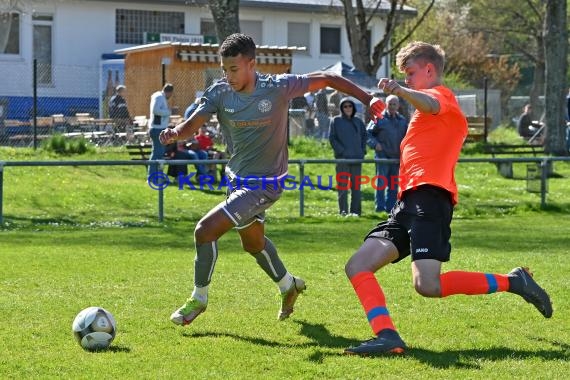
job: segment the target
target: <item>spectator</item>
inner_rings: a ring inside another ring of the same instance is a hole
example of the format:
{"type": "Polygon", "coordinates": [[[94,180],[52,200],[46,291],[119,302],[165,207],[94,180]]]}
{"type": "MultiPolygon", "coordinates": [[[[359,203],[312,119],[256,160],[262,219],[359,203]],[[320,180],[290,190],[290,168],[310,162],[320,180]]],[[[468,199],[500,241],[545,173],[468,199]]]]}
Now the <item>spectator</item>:
{"type": "Polygon", "coordinates": [[[122,132],[129,132],[129,127],[132,123],[130,114],[128,108],[127,103],[124,97],[126,92],[126,87],[123,85],[118,85],[115,90],[115,94],[110,98],[108,106],[109,110],[109,116],[113,121],[115,125],[117,131],[122,132]]]}
{"type": "MultiPolygon", "coordinates": [[[[330,127],[329,140],[334,152],[335,159],[363,159],[365,155],[366,143],[366,128],[362,120],[355,116],[356,112],[355,101],[348,97],[342,99],[340,103],[341,114],[332,119],[330,127]]],[[[338,197],[339,213],[342,215],[350,214],[360,216],[361,212],[361,194],[359,182],[355,180],[357,176],[361,176],[362,170],[362,163],[340,163],[336,165],[336,174],[338,185],[338,197]],[[348,187],[350,187],[351,193],[350,210],[348,207],[348,187]]]]}
{"type": "MultiPolygon", "coordinates": [[[[214,142],[210,136],[206,124],[200,127],[197,136],[196,134],[195,139],[199,145],[198,148],[200,151],[205,152],[206,157],[214,159],[221,159],[225,158],[225,153],[218,150],[214,147],[214,142]]],[[[208,174],[215,177],[215,171],[216,166],[216,164],[208,165],[208,174]]],[[[223,171],[220,172],[223,174],[223,171]]]]}
{"type": "Polygon", "coordinates": [[[567,102],[567,106],[566,119],[567,122],[570,122],[570,89],[569,87],[568,93],[566,98],[567,102]]]}
{"type": "MultiPolygon", "coordinates": [[[[168,159],[187,160],[204,160],[208,158],[206,152],[197,149],[197,142],[192,140],[188,142],[179,141],[165,146],[165,155],[168,159]]],[[[170,176],[178,178],[179,175],[188,175],[187,165],[169,165],[168,174],[170,176]]],[[[204,175],[208,175],[205,164],[195,164],[196,174],[197,176],[204,175]]]]}
{"type": "MultiPolygon", "coordinates": [[[[168,103],[168,99],[170,99],[174,90],[173,84],[168,83],[164,85],[162,90],[156,92],[151,95],[150,108],[149,133],[152,143],[152,148],[150,160],[157,160],[162,158],[165,154],[165,147],[160,143],[159,136],[161,132],[168,127],[171,113],[168,103]]],[[[149,167],[149,175],[158,171],[158,164],[151,164],[149,167]]]]}
{"type": "MultiPolygon", "coordinates": [[[[400,159],[400,145],[407,131],[408,122],[398,111],[400,104],[399,98],[394,95],[389,95],[386,99],[387,106],[386,110],[382,113],[383,118],[370,122],[367,128],[367,143],[370,148],[374,149],[376,158],[400,159]]],[[[378,213],[384,211],[388,212],[395,206],[398,191],[397,178],[399,171],[399,163],[376,163],[376,175],[378,176],[377,187],[375,194],[375,209],[378,213]]]]}
{"type": "Polygon", "coordinates": [[[330,122],[328,104],[328,100],[327,96],[326,89],[321,89],[315,93],[315,105],[316,117],[318,128],[316,134],[316,138],[327,138],[329,127],[330,122]]]}
{"type": "Polygon", "coordinates": [[[532,108],[530,104],[526,104],[523,108],[523,112],[520,116],[517,123],[517,129],[520,136],[526,139],[530,138],[535,134],[538,129],[533,125],[532,118],[532,108]]]}

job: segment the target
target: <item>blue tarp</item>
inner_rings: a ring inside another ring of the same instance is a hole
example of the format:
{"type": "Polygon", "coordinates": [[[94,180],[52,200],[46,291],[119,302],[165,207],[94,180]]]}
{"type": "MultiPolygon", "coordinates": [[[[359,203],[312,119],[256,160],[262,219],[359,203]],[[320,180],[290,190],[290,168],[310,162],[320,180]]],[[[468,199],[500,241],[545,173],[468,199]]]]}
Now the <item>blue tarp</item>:
{"type": "Polygon", "coordinates": [[[378,81],[379,80],[363,72],[358,70],[354,67],[340,61],[332,65],[325,67],[320,70],[325,71],[331,71],[346,78],[362,87],[369,89],[374,89],[378,90],[377,85],[378,81]]]}

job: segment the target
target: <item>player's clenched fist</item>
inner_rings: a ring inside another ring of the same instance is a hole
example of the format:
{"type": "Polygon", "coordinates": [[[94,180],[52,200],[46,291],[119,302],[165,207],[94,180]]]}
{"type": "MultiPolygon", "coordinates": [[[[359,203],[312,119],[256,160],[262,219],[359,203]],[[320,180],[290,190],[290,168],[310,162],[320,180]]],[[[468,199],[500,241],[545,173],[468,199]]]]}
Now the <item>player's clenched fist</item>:
{"type": "Polygon", "coordinates": [[[175,142],[177,137],[178,137],[178,132],[173,128],[167,128],[163,130],[162,130],[159,136],[160,143],[164,145],[166,145],[175,142]]]}
{"type": "Polygon", "coordinates": [[[384,93],[397,95],[396,92],[400,87],[399,83],[395,80],[386,78],[381,78],[378,84],[378,87],[383,90],[384,93]]]}
{"type": "Polygon", "coordinates": [[[372,98],[369,105],[371,115],[374,120],[383,118],[382,113],[385,110],[386,106],[384,102],[381,99],[377,98],[372,98]]]}

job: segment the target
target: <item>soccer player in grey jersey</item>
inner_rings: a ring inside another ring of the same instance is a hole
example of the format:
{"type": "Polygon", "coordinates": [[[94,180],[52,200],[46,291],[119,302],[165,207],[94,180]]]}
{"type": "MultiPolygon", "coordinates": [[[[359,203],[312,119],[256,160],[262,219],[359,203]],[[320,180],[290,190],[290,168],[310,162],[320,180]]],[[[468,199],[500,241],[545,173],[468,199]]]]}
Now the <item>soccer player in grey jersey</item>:
{"type": "Polygon", "coordinates": [[[173,129],[167,129],[162,132],[160,138],[163,144],[190,137],[215,113],[229,142],[230,159],[226,168],[230,184],[227,199],[210,210],[198,223],[194,232],[196,254],[194,266],[194,290],[184,305],[175,311],[170,318],[175,324],[186,325],[207,309],[208,289],[218,254],[217,240],[232,228],[236,228],[240,236],[243,249],[253,256],[258,264],[279,287],[282,299],[278,320],[286,319],[292,312],[297,297],[306,288],[305,281],[289,273],[279,257],[276,248],[264,233],[264,211],[278,200],[282,192],[278,179],[287,174],[288,153],[287,148],[287,129],[288,103],[290,99],[328,86],[355,97],[365,104],[370,104],[372,115],[379,115],[384,109],[384,103],[351,82],[333,73],[317,72],[304,75],[267,75],[256,72],[255,42],[250,37],[239,33],[228,36],[220,46],[221,65],[225,77],[206,90],[197,108],[191,116],[173,129]],[[237,182],[246,177],[252,178],[245,186],[237,182]]]}

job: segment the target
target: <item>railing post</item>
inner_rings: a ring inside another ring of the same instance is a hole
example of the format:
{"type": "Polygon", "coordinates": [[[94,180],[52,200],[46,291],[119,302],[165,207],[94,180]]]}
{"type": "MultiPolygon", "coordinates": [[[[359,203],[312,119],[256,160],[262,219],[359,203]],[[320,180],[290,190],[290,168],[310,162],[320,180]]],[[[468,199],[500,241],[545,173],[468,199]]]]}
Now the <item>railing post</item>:
{"type": "MultiPolygon", "coordinates": [[[[300,217],[304,217],[304,186],[299,186],[300,204],[300,217]]],[[[299,163],[299,167],[300,179],[302,181],[304,177],[304,163],[305,163],[302,159],[299,163]]]]}
{"type": "Polygon", "coordinates": [[[0,227],[3,223],[3,176],[4,166],[4,162],[0,162],[0,227]]]}
{"type": "MultiPolygon", "coordinates": [[[[164,191],[164,186],[160,185],[158,187],[158,220],[159,222],[163,222],[164,218],[164,196],[163,189],[164,191]]],[[[164,161],[161,160],[159,163],[159,171],[164,174],[164,161]]],[[[161,175],[161,179],[162,181],[162,177],[161,175]]]]}
{"type": "Polygon", "coordinates": [[[549,158],[546,157],[542,160],[541,165],[541,209],[544,209],[546,206],[546,202],[547,182],[549,165],[549,158]]]}

